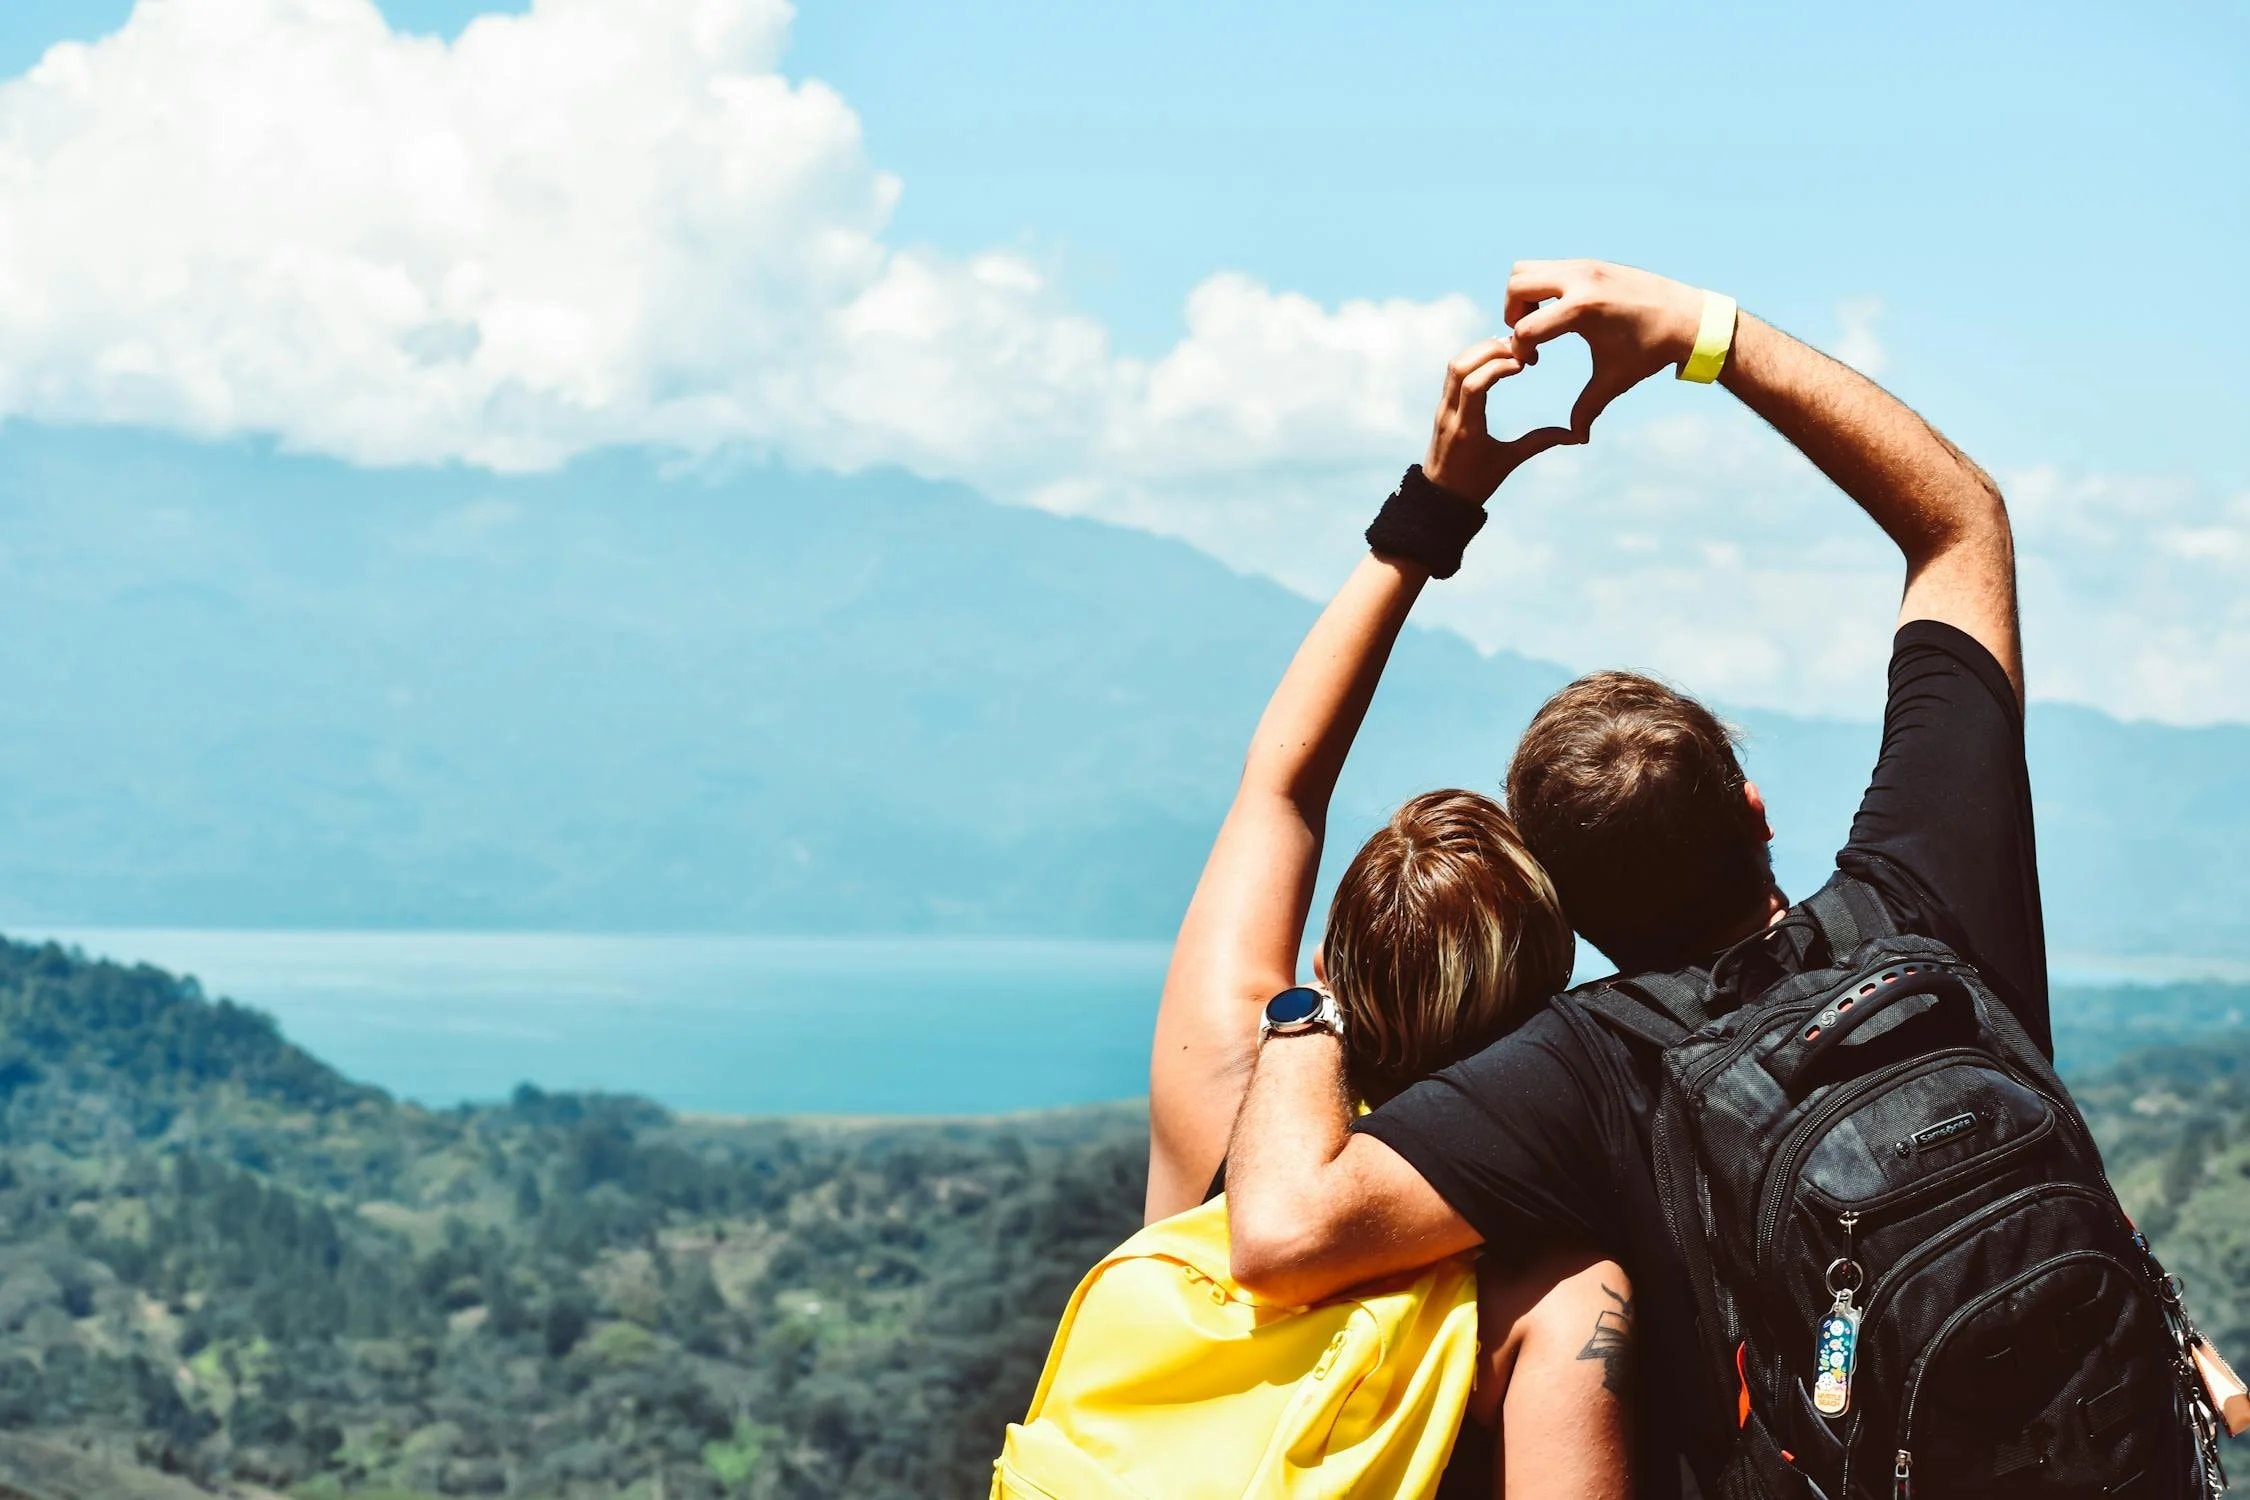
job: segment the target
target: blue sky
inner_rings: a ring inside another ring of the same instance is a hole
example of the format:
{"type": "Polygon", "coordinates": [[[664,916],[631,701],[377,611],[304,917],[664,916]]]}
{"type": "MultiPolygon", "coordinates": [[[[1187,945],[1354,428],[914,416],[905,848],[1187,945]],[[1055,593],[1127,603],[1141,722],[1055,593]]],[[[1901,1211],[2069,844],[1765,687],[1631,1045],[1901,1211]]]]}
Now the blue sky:
{"type": "MultiPolygon", "coordinates": [[[[891,323],[922,339],[886,387],[880,367],[835,374],[833,401],[901,407],[877,434],[824,414],[785,428],[763,414],[790,397],[729,385],[693,409],[582,412],[618,388],[693,389],[716,362],[827,369],[837,335],[790,326],[760,302],[724,329],[737,342],[649,369],[593,368],[567,392],[573,408],[488,441],[449,393],[440,419],[391,399],[307,416],[234,386],[215,399],[182,372],[179,400],[100,383],[16,414],[260,432],[369,463],[456,461],[526,467],[566,461],[587,442],[740,443],[799,464],[897,463],[1013,499],[1148,525],[1315,592],[1348,554],[1351,528],[1291,551],[1274,530],[1329,511],[1413,454],[1408,418],[1391,415],[1310,462],[1293,434],[1330,432],[1340,418],[1311,394],[1216,414],[1210,387],[1299,380],[1302,360],[1338,360],[1326,391],[1369,389],[1359,370],[1419,370],[1441,336],[1490,324],[1509,260],[1530,255],[1599,254],[1729,289],[1782,325],[1864,361],[2024,494],[2029,607],[2062,643],[2049,692],[2167,718],[2248,717],[2250,637],[2225,571],[2250,556],[2250,395],[2237,331],[2250,325],[2250,11],[2237,4],[1812,7],[1622,4],[1570,7],[1149,3],[1110,7],[860,0],[804,6],[726,64],[834,91],[788,193],[694,230],[693,245],[741,235],[772,263],[776,202],[885,259],[891,323]],[[1074,410],[1171,359],[1198,421],[1164,426],[1145,408],[1021,452],[1025,414],[1074,410]],[[936,393],[1013,388],[1030,365],[1089,367],[1110,372],[987,409],[949,406],[936,393]],[[2150,682],[2210,638],[2208,668],[2150,682]],[[2163,663],[2108,643],[2119,633],[2162,643],[2163,663]],[[967,343],[978,359],[950,364],[931,349],[967,343]],[[2170,526],[2121,572],[2116,554],[2170,526]],[[1355,299],[1389,310],[1351,326],[1355,299]]],[[[1694,568],[1740,574],[1741,619],[1656,665],[1682,672],[1712,660],[1722,689],[1751,700],[1839,707],[1878,665],[1867,652],[1796,641],[1772,622],[1776,602],[1879,588],[1844,517],[1799,530],[1797,510],[1828,504],[1743,427],[1681,390],[1638,392],[1615,445],[1531,489],[1510,562],[1436,611],[1477,640],[1565,658],[1612,654],[1640,627],[1630,603],[1671,588],[1681,622],[1693,614],[1694,568]],[[1661,494],[1756,521],[1756,535],[1650,519],[1654,502],[1587,511],[1592,492],[1661,494]],[[1620,585],[1578,636],[1556,623],[1574,594],[1531,587],[1576,563],[1620,585]],[[1589,518],[1617,550],[1595,557],[1574,536],[1589,518]],[[1648,555],[1682,560],[1661,577],[1619,571],[1648,555]]],[[[109,36],[132,10],[120,0],[18,0],[0,12],[0,77],[22,74],[52,41],[109,36]]],[[[442,0],[388,0],[391,26],[451,38],[485,8],[442,0]]],[[[503,318],[414,329],[415,351],[463,337],[493,350],[503,318]]],[[[604,198],[569,224],[675,210],[636,194],[604,198]]],[[[287,16],[293,0],[147,0],[162,5],[287,16]]],[[[659,34],[686,8],[616,2],[659,34]]],[[[679,343],[670,329],[613,334],[616,347],[679,343]]],[[[651,75],[647,109],[688,75],[651,75]]],[[[183,190],[178,215],[220,211],[183,190]]],[[[726,175],[690,151],[683,174],[726,175]]],[[[390,231],[370,218],[353,252],[390,231]]],[[[76,380],[44,365],[40,391],[76,380]]]]}
{"type": "Polygon", "coordinates": [[[1839,295],[1878,293],[1902,368],[1954,422],[2047,459],[2105,464],[2145,461],[2152,444],[2244,473],[2242,356],[2211,328],[2249,325],[2250,11],[2242,7],[1630,5],[1147,4],[1066,8],[991,0],[941,7],[875,0],[801,10],[794,61],[835,82],[862,112],[878,156],[907,180],[899,232],[957,248],[1016,239],[1058,256],[1080,298],[1148,348],[1174,333],[1180,292],[1214,265],[1243,268],[1320,297],[1486,291],[1516,256],[1581,253],[1644,263],[1693,280],[1722,280],[1787,324],[1815,331],[1839,295]]]}

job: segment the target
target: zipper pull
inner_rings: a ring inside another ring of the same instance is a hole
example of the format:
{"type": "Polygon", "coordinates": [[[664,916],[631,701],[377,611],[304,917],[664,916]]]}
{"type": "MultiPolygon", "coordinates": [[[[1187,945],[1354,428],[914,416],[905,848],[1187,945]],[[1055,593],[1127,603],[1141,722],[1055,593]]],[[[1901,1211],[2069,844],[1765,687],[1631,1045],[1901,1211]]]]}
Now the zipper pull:
{"type": "Polygon", "coordinates": [[[1834,1300],[1830,1309],[1820,1320],[1816,1329],[1815,1370],[1812,1392],[1813,1407],[1823,1416],[1834,1420],[1848,1412],[1862,1312],[1854,1305],[1856,1292],[1863,1282],[1864,1273],[1852,1255],[1852,1234],[1859,1214],[1848,1211],[1840,1217],[1844,1238],[1844,1255],[1829,1264],[1824,1281],[1834,1300]]]}
{"type": "Polygon", "coordinates": [[[1911,1500],[1911,1474],[1912,1456],[1908,1450],[1900,1449],[1897,1453],[1894,1469],[1894,1500],[1911,1500]]]}
{"type": "Polygon", "coordinates": [[[1851,1381],[1856,1359],[1856,1347],[1861,1314],[1854,1304],[1853,1289],[1846,1287],[1836,1290],[1832,1307],[1819,1323],[1816,1338],[1816,1366],[1812,1394],[1813,1405],[1821,1415],[1832,1419],[1841,1416],[1849,1409],[1851,1381]]]}

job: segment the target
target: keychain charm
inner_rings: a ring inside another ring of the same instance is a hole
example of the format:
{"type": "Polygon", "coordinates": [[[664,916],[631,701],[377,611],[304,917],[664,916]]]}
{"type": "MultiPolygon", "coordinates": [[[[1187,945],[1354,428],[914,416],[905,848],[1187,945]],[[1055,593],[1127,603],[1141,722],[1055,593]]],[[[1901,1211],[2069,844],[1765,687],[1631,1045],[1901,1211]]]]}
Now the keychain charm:
{"type": "Polygon", "coordinates": [[[1854,1306],[1854,1295],[1861,1276],[1857,1264],[1842,1258],[1828,1268],[1827,1285],[1836,1300],[1818,1325],[1816,1340],[1816,1372],[1812,1392],[1813,1407],[1824,1417],[1833,1418],[1843,1415],[1849,1409],[1851,1380],[1862,1313],[1854,1306]]]}

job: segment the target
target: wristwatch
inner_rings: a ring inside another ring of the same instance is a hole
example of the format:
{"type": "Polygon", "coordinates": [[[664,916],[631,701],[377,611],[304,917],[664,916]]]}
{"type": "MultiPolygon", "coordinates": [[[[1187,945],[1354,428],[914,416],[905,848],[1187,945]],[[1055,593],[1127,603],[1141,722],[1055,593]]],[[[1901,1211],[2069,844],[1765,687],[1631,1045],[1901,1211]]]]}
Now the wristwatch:
{"type": "Polygon", "coordinates": [[[1260,1042],[1276,1035],[1289,1036],[1321,1031],[1341,1039],[1343,1032],[1342,1015],[1333,996],[1323,990],[1307,986],[1294,986],[1278,993],[1267,1002],[1260,1026],[1260,1042]]]}

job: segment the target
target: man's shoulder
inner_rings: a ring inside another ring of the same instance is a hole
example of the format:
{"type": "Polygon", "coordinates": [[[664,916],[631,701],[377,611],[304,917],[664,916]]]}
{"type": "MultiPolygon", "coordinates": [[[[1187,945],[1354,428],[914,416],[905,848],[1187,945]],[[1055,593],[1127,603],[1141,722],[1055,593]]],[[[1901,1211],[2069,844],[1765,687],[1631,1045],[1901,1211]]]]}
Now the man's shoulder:
{"type": "Polygon", "coordinates": [[[1507,1057],[1532,1052],[1560,1053],[1573,1057],[1581,1056],[1587,1051],[1577,1018],[1584,1013],[1572,992],[1565,992],[1540,1004],[1519,1022],[1486,1046],[1476,1057],[1507,1057]]]}
{"type": "MultiPolygon", "coordinates": [[[[1886,914],[1899,934],[1948,940],[1949,933],[1939,930],[1946,925],[1938,918],[1936,897],[1916,873],[1878,850],[1848,846],[1837,854],[1836,864],[1839,873],[1870,894],[1886,914]]],[[[1801,910],[1804,902],[1791,910],[1801,910]]]]}
{"type": "Polygon", "coordinates": [[[1638,1080],[1625,1038],[1584,1004],[1577,990],[1554,996],[1461,1066],[1464,1072],[1504,1078],[1513,1084],[1531,1069],[1544,1070],[1543,1083],[1566,1078],[1590,1103],[1638,1080]]]}
{"type": "Polygon", "coordinates": [[[1516,1038],[1528,1038],[1537,1043],[1545,1043],[1573,1033],[1568,1013],[1575,1004],[1576,991],[1567,991],[1539,1003],[1515,1026],[1492,1045],[1500,1045],[1516,1038]]]}
{"type": "MultiPolygon", "coordinates": [[[[1565,1010],[1568,1002],[1560,997],[1543,1003],[1478,1050],[1441,1069],[1400,1098],[1436,1093],[1470,1098],[1491,1107],[1496,1102],[1530,1093],[1547,1102],[1590,1085],[1596,1067],[1582,1029],[1565,1010]]],[[[1378,1116],[1391,1109],[1388,1104],[1376,1110],[1378,1116]]]]}

